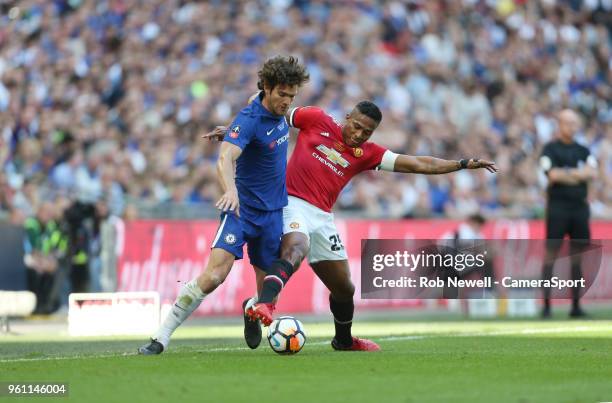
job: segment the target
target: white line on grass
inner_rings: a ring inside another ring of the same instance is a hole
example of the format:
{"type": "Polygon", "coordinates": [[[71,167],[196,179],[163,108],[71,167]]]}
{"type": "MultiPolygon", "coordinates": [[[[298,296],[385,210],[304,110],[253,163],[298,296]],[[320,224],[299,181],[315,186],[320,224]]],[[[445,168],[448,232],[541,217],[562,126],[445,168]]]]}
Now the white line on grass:
{"type": "MultiPolygon", "coordinates": [[[[442,333],[414,335],[408,335],[373,337],[373,339],[380,341],[396,341],[417,340],[441,337],[481,337],[492,336],[515,335],[546,334],[580,332],[588,331],[607,330],[607,327],[595,327],[582,326],[578,327],[535,328],[482,332],[470,332],[442,333]]],[[[90,355],[59,356],[23,358],[18,358],[0,359],[0,363],[36,362],[41,361],[83,359],[92,359],[118,357],[128,357],[137,355],[137,353],[125,353],[113,353],[90,355]]],[[[199,353],[222,352],[244,351],[251,350],[246,347],[221,347],[199,350],[192,350],[192,352],[199,353]]],[[[330,343],[329,341],[310,342],[309,345],[326,345],[330,343]]]]}

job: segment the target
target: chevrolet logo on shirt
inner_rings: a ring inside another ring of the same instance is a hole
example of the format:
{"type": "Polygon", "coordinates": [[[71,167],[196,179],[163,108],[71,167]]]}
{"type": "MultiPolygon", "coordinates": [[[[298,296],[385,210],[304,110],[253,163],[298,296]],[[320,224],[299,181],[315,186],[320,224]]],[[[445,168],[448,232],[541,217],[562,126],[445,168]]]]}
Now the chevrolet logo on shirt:
{"type": "Polygon", "coordinates": [[[349,167],[349,162],[341,156],[339,152],[334,149],[326,147],[326,146],[321,144],[315,148],[319,151],[324,154],[328,160],[335,164],[339,165],[344,168],[349,167]]]}

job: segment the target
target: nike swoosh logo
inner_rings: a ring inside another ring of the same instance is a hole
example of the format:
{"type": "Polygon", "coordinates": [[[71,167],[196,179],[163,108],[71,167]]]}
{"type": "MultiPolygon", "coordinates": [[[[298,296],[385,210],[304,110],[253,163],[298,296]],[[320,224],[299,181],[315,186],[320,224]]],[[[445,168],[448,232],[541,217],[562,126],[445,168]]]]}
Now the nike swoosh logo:
{"type": "Polygon", "coordinates": [[[275,129],[275,128],[272,129],[266,132],[267,135],[269,136],[275,129]]]}

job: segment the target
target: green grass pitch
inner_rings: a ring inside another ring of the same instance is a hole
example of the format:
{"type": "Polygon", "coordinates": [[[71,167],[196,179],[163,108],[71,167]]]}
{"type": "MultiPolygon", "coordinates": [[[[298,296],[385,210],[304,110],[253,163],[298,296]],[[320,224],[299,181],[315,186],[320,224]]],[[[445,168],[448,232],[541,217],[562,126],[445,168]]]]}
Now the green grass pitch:
{"type": "MultiPolygon", "coordinates": [[[[18,336],[0,336],[0,381],[56,381],[69,383],[69,396],[52,401],[99,402],[317,402],[589,402],[612,401],[612,321],[425,321],[361,322],[354,324],[354,334],[369,337],[380,343],[383,351],[379,353],[334,352],[328,343],[333,330],[331,323],[304,323],[309,337],[303,351],[293,356],[280,356],[271,351],[265,339],[259,349],[253,351],[246,348],[241,338],[242,328],[238,325],[210,326],[190,326],[179,329],[168,351],[160,356],[144,357],[135,355],[135,349],[145,341],[141,338],[70,338],[58,335],[18,336]]],[[[17,398],[21,401],[38,400],[48,398],[17,398]]],[[[13,399],[0,396],[0,401],[13,399]]]]}

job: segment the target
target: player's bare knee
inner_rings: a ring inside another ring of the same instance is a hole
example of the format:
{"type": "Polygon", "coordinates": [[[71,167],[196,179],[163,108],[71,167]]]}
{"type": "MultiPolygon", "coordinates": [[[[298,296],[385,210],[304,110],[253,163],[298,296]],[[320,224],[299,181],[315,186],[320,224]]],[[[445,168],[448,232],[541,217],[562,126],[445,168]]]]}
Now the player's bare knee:
{"type": "Polygon", "coordinates": [[[209,264],[198,280],[198,284],[203,292],[210,293],[220,285],[223,283],[229,272],[226,262],[223,262],[218,264],[209,264]]]}
{"type": "Polygon", "coordinates": [[[210,282],[215,288],[217,287],[223,283],[225,279],[225,275],[222,273],[218,271],[212,271],[209,275],[210,282]]]}

